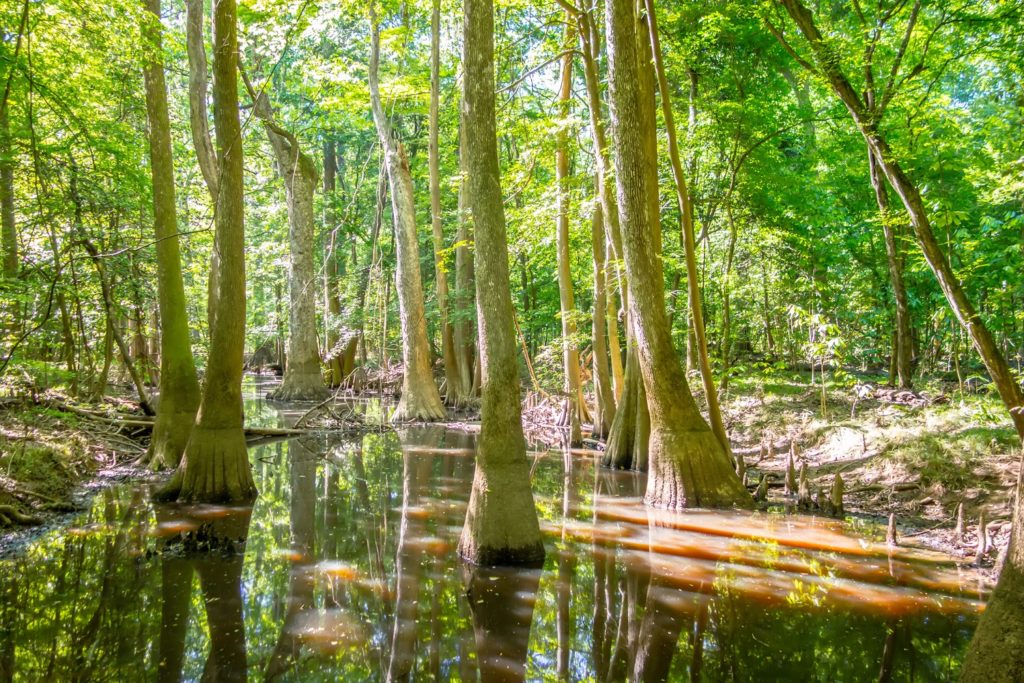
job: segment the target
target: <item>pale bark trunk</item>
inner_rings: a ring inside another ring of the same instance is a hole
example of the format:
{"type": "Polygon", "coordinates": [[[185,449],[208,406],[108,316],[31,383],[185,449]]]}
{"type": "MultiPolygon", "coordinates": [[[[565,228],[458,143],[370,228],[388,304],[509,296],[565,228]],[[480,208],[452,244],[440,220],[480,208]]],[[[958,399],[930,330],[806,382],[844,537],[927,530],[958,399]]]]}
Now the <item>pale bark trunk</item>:
{"type": "Polygon", "coordinates": [[[600,439],[608,436],[615,416],[616,408],[609,363],[606,333],[607,299],[605,272],[605,241],[603,211],[600,203],[596,203],[593,209],[592,220],[592,239],[594,270],[594,300],[592,318],[593,357],[592,361],[595,393],[597,399],[596,410],[593,421],[593,436],[600,439]]]}
{"type": "Polygon", "coordinates": [[[316,279],[313,254],[314,242],[314,195],[319,179],[316,167],[312,159],[301,150],[298,139],[276,122],[271,105],[265,93],[256,93],[246,79],[246,84],[254,101],[254,112],[262,121],[275,155],[278,173],[285,182],[287,207],[289,220],[289,317],[288,348],[282,385],[268,397],[282,401],[322,400],[328,393],[323,380],[316,333],[316,279]]]}
{"type": "Polygon", "coordinates": [[[160,25],[160,0],[146,0],[146,7],[151,16],[144,18],[153,52],[144,69],[149,128],[150,156],[158,278],[157,285],[160,316],[160,380],[159,403],[151,441],[146,457],[152,468],[177,467],[185,449],[200,402],[200,389],[191,348],[190,332],[181,266],[176,209],[173,158],[162,50],[162,29],[160,25]]]}
{"type": "Polygon", "coordinates": [[[466,125],[466,148],[474,151],[467,156],[468,202],[475,231],[477,283],[476,292],[483,386],[481,431],[478,441],[477,464],[465,523],[459,545],[459,555],[474,564],[541,566],[545,552],[531,490],[525,440],[522,432],[518,368],[508,264],[508,247],[497,150],[494,93],[493,37],[493,0],[467,0],[464,5],[464,118],[466,125]]]}
{"type": "MultiPolygon", "coordinates": [[[[569,221],[569,174],[568,133],[565,128],[569,112],[573,65],[572,52],[567,52],[562,59],[558,101],[558,111],[562,122],[556,135],[555,167],[556,173],[557,211],[556,241],[557,245],[557,266],[562,336],[565,403],[562,423],[570,428],[570,445],[582,444],[581,422],[590,420],[582,392],[579,352],[575,342],[576,332],[574,292],[570,269],[569,221]]],[[[566,23],[565,44],[571,44],[573,37],[571,24],[566,23]]]]}
{"type": "Polygon", "coordinates": [[[341,323],[341,305],[338,292],[338,281],[340,277],[337,232],[339,228],[333,203],[336,186],[337,160],[334,140],[326,140],[324,144],[324,172],[323,181],[324,203],[324,217],[327,245],[325,253],[325,300],[327,313],[325,317],[328,375],[328,386],[339,387],[345,379],[345,372],[343,366],[343,351],[340,345],[338,330],[341,323]]]}
{"type": "MultiPolygon", "coordinates": [[[[218,200],[219,177],[217,156],[210,134],[208,109],[207,105],[208,79],[206,53],[203,28],[204,18],[204,0],[186,0],[186,47],[189,65],[189,94],[190,128],[198,163],[212,203],[216,207],[218,200]]],[[[211,335],[215,316],[215,293],[218,288],[219,256],[215,249],[211,254],[208,294],[207,322],[211,335]]]]}
{"type": "Polygon", "coordinates": [[[417,420],[430,421],[444,419],[445,411],[433,377],[425,315],[423,291],[420,269],[412,177],[403,145],[394,139],[382,105],[378,82],[380,39],[375,9],[371,3],[371,52],[369,70],[369,85],[373,115],[384,155],[389,178],[393,212],[397,261],[396,275],[403,345],[404,372],[401,399],[392,417],[394,421],[417,420]]]}
{"type": "MultiPolygon", "coordinates": [[[[677,201],[682,219],[682,235],[686,262],[689,315],[696,344],[697,357],[705,393],[711,427],[727,455],[731,454],[731,448],[722,417],[708,352],[696,259],[693,203],[689,193],[679,151],[667,77],[663,65],[654,0],[645,0],[649,25],[650,42],[667,135],[670,160],[677,193],[677,201]]],[[[731,248],[735,241],[735,227],[731,225],[730,260],[731,265],[731,248]]],[[[695,78],[691,83],[691,88],[695,90],[696,84],[695,78]]],[[[691,101],[695,99],[695,92],[691,92],[691,101]]],[[[727,278],[724,287],[728,287],[727,278]]],[[[723,384],[727,381],[723,375],[723,384]]]]}
{"type": "Polygon", "coordinates": [[[442,356],[446,381],[445,399],[449,405],[460,406],[468,397],[468,391],[460,373],[460,365],[456,356],[454,329],[449,316],[448,296],[449,292],[444,253],[443,227],[441,209],[439,141],[440,48],[440,0],[432,0],[431,21],[431,83],[429,121],[429,181],[435,272],[435,289],[440,318],[442,356]]]}
{"type": "MultiPolygon", "coordinates": [[[[468,208],[466,204],[466,182],[465,168],[467,163],[464,145],[460,143],[459,161],[462,174],[458,198],[459,208],[459,217],[457,237],[458,246],[455,253],[456,275],[456,307],[459,312],[459,319],[456,323],[454,333],[460,380],[468,397],[475,395],[475,358],[474,329],[475,309],[473,252],[470,247],[473,239],[468,218],[468,208]]],[[[460,121],[460,140],[463,136],[464,124],[460,121]]]]}
{"type": "Polygon", "coordinates": [[[912,344],[912,325],[906,288],[903,279],[903,261],[900,246],[896,239],[895,232],[896,227],[892,222],[894,217],[890,211],[889,201],[884,179],[881,174],[878,161],[869,146],[868,157],[871,182],[875,194],[883,229],[888,269],[895,302],[895,339],[893,359],[900,388],[909,390],[912,386],[913,373],[912,362],[913,349],[912,344]]]}
{"type": "Polygon", "coordinates": [[[246,308],[244,248],[244,200],[242,142],[238,104],[236,0],[214,0],[214,29],[213,90],[216,138],[221,171],[215,217],[214,251],[219,255],[220,275],[213,291],[213,303],[217,313],[210,335],[209,358],[197,420],[183,458],[171,482],[157,495],[185,502],[250,502],[257,494],[250,468],[243,429],[242,381],[246,308]]]}
{"type": "Polygon", "coordinates": [[[639,359],[650,411],[649,479],[645,503],[655,506],[668,507],[753,505],[750,495],[737,477],[728,456],[699,413],[671,339],[665,309],[657,214],[650,215],[648,155],[642,139],[636,25],[631,0],[609,0],[607,7],[613,144],[624,255],[639,359]]]}

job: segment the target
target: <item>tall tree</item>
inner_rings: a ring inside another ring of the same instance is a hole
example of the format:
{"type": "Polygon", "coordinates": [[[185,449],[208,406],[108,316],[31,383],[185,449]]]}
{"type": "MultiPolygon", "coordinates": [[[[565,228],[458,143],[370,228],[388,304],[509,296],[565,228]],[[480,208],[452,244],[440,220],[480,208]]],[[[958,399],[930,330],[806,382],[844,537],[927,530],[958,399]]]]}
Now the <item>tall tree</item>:
{"type": "Polygon", "coordinates": [[[160,316],[160,389],[156,420],[146,458],[153,468],[177,467],[185,449],[200,402],[200,389],[191,348],[190,331],[182,273],[178,233],[172,148],[163,61],[160,0],[146,0],[145,6],[151,16],[144,17],[144,31],[150,43],[150,56],[144,67],[147,114],[149,124],[150,166],[153,191],[154,221],[158,271],[157,288],[160,316]]]}
{"type": "Polygon", "coordinates": [[[440,58],[440,0],[432,0],[431,11],[431,53],[430,62],[431,76],[428,153],[430,204],[435,272],[435,292],[440,318],[439,324],[445,377],[445,398],[449,405],[461,405],[468,397],[470,386],[462,375],[456,353],[454,326],[450,320],[448,276],[444,256],[443,226],[441,204],[439,136],[440,58]]]}
{"type": "Polygon", "coordinates": [[[314,197],[319,178],[315,163],[301,148],[298,138],[278,123],[265,91],[256,92],[243,71],[243,77],[254,103],[254,112],[262,121],[275,156],[278,173],[285,182],[289,228],[289,320],[288,347],[282,385],[269,396],[274,400],[287,401],[319,400],[328,395],[321,370],[316,327],[316,279],[313,254],[315,213],[314,208],[314,197]]]}
{"type": "Polygon", "coordinates": [[[397,261],[396,275],[403,346],[404,374],[400,401],[392,417],[394,421],[417,420],[431,421],[443,419],[446,414],[433,378],[430,349],[427,335],[423,291],[420,269],[412,176],[404,146],[394,136],[382,103],[379,86],[380,31],[374,2],[370,2],[371,48],[368,76],[372,111],[387,169],[392,203],[397,261]]]}
{"type": "Polygon", "coordinates": [[[477,565],[541,565],[545,554],[530,485],[529,467],[522,427],[516,343],[508,268],[508,246],[497,149],[494,85],[494,21],[492,0],[466,0],[464,7],[464,89],[463,110],[466,148],[474,151],[467,156],[467,201],[475,231],[476,292],[482,380],[482,424],[477,449],[476,468],[467,514],[458,549],[460,556],[477,565]]]}
{"type": "MultiPolygon", "coordinates": [[[[567,49],[562,59],[558,93],[558,111],[560,119],[556,136],[555,168],[556,173],[557,211],[556,241],[557,245],[557,264],[563,355],[564,391],[566,395],[561,422],[570,428],[570,444],[577,445],[582,443],[581,422],[589,421],[590,417],[583,396],[579,352],[575,339],[577,331],[575,301],[570,264],[569,230],[570,226],[570,171],[568,121],[570,114],[573,66],[573,51],[567,49]]],[[[571,45],[574,40],[574,32],[571,22],[566,22],[565,45],[571,45]]]]}
{"type": "Polygon", "coordinates": [[[751,506],[751,497],[734,472],[730,460],[698,410],[673,345],[665,311],[662,263],[656,256],[660,251],[657,213],[651,214],[649,157],[644,147],[639,83],[638,32],[631,0],[609,0],[606,12],[610,77],[609,81],[613,147],[623,247],[639,360],[650,413],[649,472],[646,504],[674,509],[690,506],[751,506]]]}
{"type": "Polygon", "coordinates": [[[215,218],[214,250],[219,259],[219,277],[212,291],[211,306],[217,312],[211,329],[209,357],[197,419],[181,462],[173,477],[159,493],[158,497],[186,502],[250,502],[257,494],[249,464],[243,425],[241,386],[245,338],[246,302],[245,284],[243,154],[238,102],[237,20],[235,0],[214,0],[213,102],[215,130],[220,173],[215,218]]]}

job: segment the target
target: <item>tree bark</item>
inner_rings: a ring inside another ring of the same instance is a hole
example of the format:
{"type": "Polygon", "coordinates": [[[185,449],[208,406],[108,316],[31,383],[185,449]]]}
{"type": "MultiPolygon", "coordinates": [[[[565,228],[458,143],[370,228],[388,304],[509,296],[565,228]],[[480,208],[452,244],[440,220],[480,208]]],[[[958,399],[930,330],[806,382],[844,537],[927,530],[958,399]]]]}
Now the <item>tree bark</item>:
{"type": "Polygon", "coordinates": [[[674,508],[697,506],[752,506],[750,495],[737,477],[728,456],[699,413],[672,342],[664,306],[664,292],[657,215],[650,215],[648,155],[642,138],[637,45],[638,35],[631,0],[608,0],[607,10],[613,145],[623,247],[638,354],[650,412],[649,478],[645,502],[652,506],[674,508]]]}
{"type": "MultiPolygon", "coordinates": [[[[2,266],[0,272],[4,279],[11,281],[17,278],[19,266],[19,258],[14,206],[14,178],[13,173],[14,165],[9,122],[8,105],[6,101],[0,103],[0,244],[2,244],[2,266]]],[[[17,313],[17,308],[13,307],[13,312],[17,313]]]]}
{"type": "Polygon", "coordinates": [[[477,283],[476,294],[481,349],[482,397],[482,426],[478,441],[477,462],[467,515],[458,550],[461,557],[476,565],[541,566],[545,553],[531,490],[525,440],[522,432],[518,367],[508,264],[508,247],[497,148],[494,94],[493,30],[493,0],[467,0],[464,5],[464,114],[467,148],[474,151],[467,159],[467,199],[475,231],[477,283]]]}
{"type": "Polygon", "coordinates": [[[431,13],[431,78],[428,155],[431,217],[435,271],[435,291],[440,317],[440,327],[442,354],[446,383],[445,401],[450,405],[460,406],[468,399],[468,388],[461,375],[455,347],[454,329],[449,316],[448,296],[449,292],[447,274],[444,256],[444,242],[441,206],[439,142],[440,47],[440,0],[432,0],[431,13]]]}
{"type": "Polygon", "coordinates": [[[442,420],[446,414],[433,378],[424,307],[423,289],[421,280],[412,177],[403,145],[395,140],[382,105],[378,82],[380,39],[375,7],[371,1],[371,50],[369,70],[369,86],[374,120],[384,155],[390,184],[397,256],[396,283],[398,294],[403,345],[404,372],[401,399],[392,417],[392,421],[420,420],[427,421],[442,420]]]}
{"type": "Polygon", "coordinates": [[[614,393],[610,371],[606,333],[607,299],[605,272],[606,261],[604,223],[602,205],[598,202],[593,206],[591,223],[594,272],[594,299],[592,317],[592,341],[593,355],[592,360],[595,394],[597,399],[596,410],[593,420],[593,437],[600,439],[605,438],[609,435],[616,411],[614,393]]]}
{"type": "Polygon", "coordinates": [[[913,354],[912,337],[912,325],[907,293],[903,278],[903,261],[900,246],[896,239],[894,219],[890,209],[887,191],[877,158],[869,146],[868,151],[869,172],[879,210],[884,236],[888,269],[895,302],[895,327],[894,362],[899,388],[908,390],[912,388],[913,371],[912,358],[913,354]]]}
{"type": "MultiPolygon", "coordinates": [[[[556,238],[557,246],[557,268],[562,336],[565,403],[562,423],[570,428],[570,444],[576,446],[582,444],[581,422],[590,420],[582,392],[579,352],[575,340],[577,329],[573,286],[570,269],[569,220],[570,201],[569,176],[569,138],[567,128],[570,108],[573,62],[572,51],[567,51],[562,59],[558,96],[558,113],[561,120],[556,134],[555,167],[556,172],[557,214],[556,238]]],[[[566,23],[565,44],[570,45],[574,38],[571,24],[566,23]]]]}
{"type": "MultiPolygon", "coordinates": [[[[198,163],[212,203],[216,207],[218,200],[219,184],[218,159],[210,134],[208,109],[207,105],[208,79],[206,53],[203,29],[204,15],[204,0],[186,0],[186,47],[189,65],[189,96],[190,128],[198,163]]],[[[208,304],[207,317],[208,329],[212,331],[215,314],[215,293],[218,288],[219,255],[215,249],[211,254],[210,269],[208,284],[208,304]]]]}
{"type": "MultiPolygon", "coordinates": [[[[656,73],[667,137],[670,162],[675,183],[678,205],[682,219],[682,232],[687,274],[688,305],[696,346],[697,355],[708,408],[708,414],[711,427],[727,455],[731,455],[731,448],[722,417],[708,352],[696,259],[693,201],[689,192],[679,151],[668,82],[663,63],[654,0],[645,0],[654,69],[656,73]]],[[[694,78],[691,82],[692,89],[696,89],[696,82],[694,78]]],[[[732,233],[734,242],[734,228],[732,233]]]]}
{"type": "Polygon", "coordinates": [[[214,252],[219,255],[220,267],[212,303],[217,312],[211,332],[209,358],[197,420],[180,465],[171,480],[157,497],[185,502],[251,502],[257,495],[250,468],[243,429],[242,381],[246,308],[244,246],[244,202],[242,140],[238,109],[236,0],[214,0],[213,92],[216,138],[220,165],[219,190],[215,216],[214,252]]]}
{"type": "Polygon", "coordinates": [[[343,351],[340,345],[338,330],[341,323],[341,305],[338,292],[338,281],[340,276],[337,237],[339,227],[334,206],[336,185],[337,159],[334,141],[329,139],[323,143],[324,159],[323,190],[324,194],[324,227],[326,231],[327,248],[325,252],[325,298],[327,314],[325,318],[328,376],[328,386],[337,387],[346,379],[343,367],[343,351]]]}
{"type": "Polygon", "coordinates": [[[316,330],[316,279],[313,254],[314,242],[314,196],[319,179],[316,167],[312,159],[303,152],[295,135],[280,126],[275,119],[272,107],[265,93],[257,93],[242,73],[254,103],[254,112],[262,121],[275,155],[278,173],[285,182],[287,207],[289,220],[289,315],[288,348],[282,385],[267,398],[282,401],[305,401],[322,400],[328,393],[322,377],[316,330]]]}
{"type": "Polygon", "coordinates": [[[173,158],[163,61],[160,0],[145,0],[146,9],[153,15],[144,18],[146,34],[150,42],[151,56],[144,68],[149,135],[151,180],[153,189],[154,227],[157,261],[157,288],[160,316],[160,385],[157,415],[146,459],[153,469],[176,468],[186,447],[200,402],[200,389],[191,348],[190,332],[181,266],[175,195],[173,158]]]}

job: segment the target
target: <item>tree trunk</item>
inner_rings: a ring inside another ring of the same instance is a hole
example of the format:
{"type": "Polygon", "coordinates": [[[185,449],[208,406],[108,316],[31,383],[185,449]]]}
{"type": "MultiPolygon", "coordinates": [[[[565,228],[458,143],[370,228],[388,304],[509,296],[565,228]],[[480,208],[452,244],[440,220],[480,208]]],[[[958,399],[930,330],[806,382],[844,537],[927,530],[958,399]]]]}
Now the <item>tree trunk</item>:
{"type": "MultiPolygon", "coordinates": [[[[127,342],[122,331],[115,323],[111,328],[114,340],[119,350],[126,369],[138,394],[140,406],[146,415],[154,415],[155,413],[149,400],[143,379],[133,359],[127,342]]],[[[115,308],[114,293],[101,256],[97,248],[91,240],[82,235],[81,242],[92,261],[100,282],[102,303],[107,317],[113,320],[116,313],[115,308]]],[[[73,345],[69,317],[65,314],[65,334],[66,340],[73,345]]]]}
{"type": "Polygon", "coordinates": [[[545,553],[532,494],[522,426],[516,343],[509,278],[507,237],[498,159],[494,100],[493,25],[493,0],[467,0],[464,5],[464,114],[467,148],[474,152],[467,156],[468,202],[475,231],[477,283],[476,294],[481,349],[482,391],[482,423],[477,452],[477,462],[467,515],[458,550],[461,557],[477,565],[541,566],[545,553]]]}
{"type": "Polygon", "coordinates": [[[594,204],[592,212],[592,239],[594,270],[594,300],[592,316],[592,333],[593,345],[592,360],[595,394],[597,399],[596,410],[593,420],[593,437],[600,439],[606,438],[610,432],[616,409],[609,363],[606,333],[607,299],[605,272],[606,259],[603,211],[600,202],[594,204]]]}
{"type": "Polygon", "coordinates": [[[380,38],[375,9],[371,2],[371,50],[369,70],[369,83],[373,115],[384,155],[390,184],[397,256],[396,281],[398,292],[403,348],[404,373],[401,399],[392,417],[392,421],[420,420],[429,421],[445,419],[445,412],[433,376],[425,316],[423,292],[420,270],[412,177],[403,145],[395,140],[382,105],[378,81],[380,38]]]}
{"type": "Polygon", "coordinates": [[[461,406],[468,397],[468,389],[460,374],[460,365],[456,356],[454,329],[449,316],[448,303],[448,280],[444,256],[444,243],[441,207],[439,143],[440,42],[440,0],[432,0],[431,21],[431,89],[430,94],[428,154],[430,202],[435,271],[435,287],[437,303],[440,315],[440,327],[442,354],[446,383],[445,399],[448,405],[461,406]]]}
{"type": "MultiPolygon", "coordinates": [[[[688,189],[678,147],[668,82],[663,64],[658,29],[656,12],[653,0],[645,0],[649,25],[649,37],[667,135],[670,160],[677,193],[677,201],[682,219],[682,234],[686,263],[689,313],[708,409],[711,427],[727,455],[731,455],[731,448],[722,417],[708,353],[696,260],[693,202],[688,189]]],[[[696,79],[691,77],[691,105],[695,113],[696,79]]],[[[731,246],[735,241],[735,227],[731,226],[731,246]]],[[[727,381],[723,375],[723,384],[727,381]]]]}
{"type": "Polygon", "coordinates": [[[151,440],[146,459],[153,469],[176,468],[186,447],[200,402],[200,389],[191,347],[190,331],[181,265],[176,208],[173,159],[162,49],[162,28],[160,22],[160,0],[146,0],[146,9],[153,15],[144,18],[152,52],[144,70],[149,128],[151,178],[153,190],[154,224],[157,258],[157,285],[160,316],[160,371],[159,404],[151,440]]]}
{"type": "Polygon", "coordinates": [[[912,325],[907,294],[903,279],[903,260],[899,244],[896,240],[895,233],[894,217],[891,213],[885,181],[880,172],[878,161],[869,146],[868,155],[870,176],[881,218],[885,243],[887,262],[895,303],[895,329],[894,362],[899,388],[909,390],[912,386],[913,367],[912,362],[912,325]]]}
{"type": "MultiPolygon", "coordinates": [[[[6,100],[0,103],[0,245],[2,245],[2,265],[0,273],[4,279],[11,281],[17,278],[19,266],[19,259],[14,207],[14,181],[13,174],[14,164],[9,122],[8,105],[6,100]]],[[[17,313],[16,306],[11,311],[17,313]]]]}
{"type": "Polygon", "coordinates": [[[645,502],[653,506],[675,508],[695,506],[752,506],[751,497],[734,472],[731,461],[698,410],[672,342],[664,305],[664,292],[657,215],[650,215],[648,155],[642,138],[636,27],[631,0],[609,0],[607,10],[613,143],[623,247],[638,354],[650,412],[649,477],[645,502]]]}
{"type": "MultiPolygon", "coordinates": [[[[558,112],[561,120],[556,137],[555,163],[557,200],[557,225],[556,229],[558,282],[562,336],[565,403],[562,423],[570,428],[570,445],[577,446],[582,444],[581,422],[590,420],[582,392],[579,352],[576,343],[575,301],[570,266],[569,225],[570,194],[569,185],[569,137],[566,129],[570,106],[573,63],[572,52],[566,52],[562,59],[558,99],[558,112]]],[[[570,45],[573,40],[571,24],[566,23],[565,44],[570,45]]]]}
{"type": "Polygon", "coordinates": [[[319,179],[316,167],[312,159],[302,151],[298,139],[276,122],[270,102],[264,91],[256,94],[246,78],[246,84],[254,101],[254,113],[262,120],[275,155],[279,174],[285,182],[289,225],[289,322],[288,345],[283,382],[268,398],[280,401],[305,401],[322,400],[328,393],[322,377],[316,330],[316,279],[313,254],[314,242],[314,196],[319,179]]]}
{"type": "Polygon", "coordinates": [[[244,199],[242,143],[238,104],[236,10],[235,0],[214,0],[214,83],[213,90],[216,137],[220,167],[219,190],[215,216],[214,250],[220,258],[219,276],[212,303],[217,312],[211,332],[209,358],[197,420],[180,465],[158,497],[186,502],[251,502],[257,495],[250,468],[243,429],[242,381],[246,308],[244,246],[244,199]]]}
{"type": "MultiPolygon", "coordinates": [[[[206,52],[203,29],[204,17],[204,0],[186,0],[186,47],[189,65],[189,95],[190,129],[198,163],[212,203],[216,207],[218,200],[219,177],[217,156],[210,134],[207,102],[208,82],[206,52]]],[[[214,249],[211,254],[210,271],[208,283],[208,306],[207,315],[208,329],[212,331],[215,314],[216,293],[218,286],[219,254],[214,249]]]]}
{"type": "Polygon", "coordinates": [[[338,331],[341,321],[341,305],[338,292],[338,281],[340,276],[337,238],[338,224],[334,205],[336,184],[337,160],[334,140],[326,140],[324,144],[324,172],[323,181],[324,203],[324,227],[326,231],[327,248],[325,252],[325,297],[327,313],[325,317],[328,374],[328,386],[339,387],[346,377],[343,365],[343,352],[340,342],[338,331]]]}
{"type": "Polygon", "coordinates": [[[454,334],[460,381],[467,396],[475,396],[477,387],[475,381],[476,352],[474,343],[475,297],[474,289],[475,283],[473,253],[470,247],[473,239],[470,227],[466,194],[468,155],[465,150],[464,137],[465,123],[460,113],[460,138],[459,161],[461,177],[458,200],[459,215],[456,241],[458,245],[455,252],[456,284],[456,308],[459,317],[455,324],[454,334]]]}
{"type": "MultiPolygon", "coordinates": [[[[621,254],[617,205],[614,193],[614,184],[611,178],[607,140],[601,106],[601,83],[598,65],[600,35],[591,8],[579,10],[570,5],[573,9],[580,39],[596,169],[598,197],[602,208],[603,225],[611,248],[611,259],[615,261],[615,274],[619,273],[621,254]]],[[[621,399],[624,386],[624,369],[618,333],[618,308],[615,304],[615,283],[619,283],[620,295],[623,294],[621,277],[615,278],[609,276],[605,259],[605,271],[602,277],[606,285],[606,311],[604,315],[607,331],[608,356],[611,368],[611,379],[614,403],[621,399]]],[[[610,424],[614,418],[610,416],[606,419],[610,424]]],[[[612,413],[615,406],[612,402],[612,413]]]]}

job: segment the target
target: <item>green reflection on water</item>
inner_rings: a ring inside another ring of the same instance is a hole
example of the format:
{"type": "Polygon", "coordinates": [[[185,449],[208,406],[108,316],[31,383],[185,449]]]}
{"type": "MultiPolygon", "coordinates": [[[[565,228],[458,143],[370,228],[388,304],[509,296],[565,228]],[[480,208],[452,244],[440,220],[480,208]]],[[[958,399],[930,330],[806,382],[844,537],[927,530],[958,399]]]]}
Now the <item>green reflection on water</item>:
{"type": "Polygon", "coordinates": [[[977,619],[978,603],[959,590],[957,568],[940,557],[904,551],[892,558],[829,523],[770,515],[648,514],[639,503],[641,476],[599,471],[588,454],[537,456],[533,482],[550,552],[543,572],[471,571],[454,557],[473,470],[472,436],[436,427],[418,427],[346,439],[311,437],[252,448],[251,457],[261,494],[251,513],[208,508],[198,520],[188,510],[152,507],[146,487],[126,486],[105,490],[72,526],[39,539],[19,559],[0,562],[0,680],[202,680],[275,680],[286,681],[385,680],[635,680],[953,680],[977,619]],[[235,535],[247,535],[244,556],[159,550],[185,532],[206,523],[236,523],[235,535]]]}

